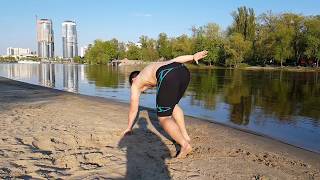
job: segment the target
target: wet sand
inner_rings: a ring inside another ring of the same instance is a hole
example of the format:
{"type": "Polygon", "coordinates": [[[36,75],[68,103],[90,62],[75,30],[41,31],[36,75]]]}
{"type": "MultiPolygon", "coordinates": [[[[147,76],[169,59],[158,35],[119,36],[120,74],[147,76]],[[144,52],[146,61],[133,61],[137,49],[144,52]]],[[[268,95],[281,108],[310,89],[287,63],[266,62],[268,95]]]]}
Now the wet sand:
{"type": "Polygon", "coordinates": [[[120,133],[125,129],[127,122],[128,104],[116,102],[102,98],[83,96],[19,82],[0,77],[0,178],[67,179],[93,179],[97,178],[106,179],[320,179],[320,155],[267,138],[186,116],[187,129],[192,139],[193,151],[187,158],[182,160],[174,158],[179,148],[172,142],[161,128],[153,111],[145,108],[140,109],[139,116],[132,135],[121,138],[120,133]]]}

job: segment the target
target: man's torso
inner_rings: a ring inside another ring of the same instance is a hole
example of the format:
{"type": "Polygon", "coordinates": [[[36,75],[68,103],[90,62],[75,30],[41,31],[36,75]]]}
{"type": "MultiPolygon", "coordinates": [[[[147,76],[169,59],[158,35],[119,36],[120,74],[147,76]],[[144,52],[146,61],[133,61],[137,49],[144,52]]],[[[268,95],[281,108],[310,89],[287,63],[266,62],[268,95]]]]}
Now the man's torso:
{"type": "Polygon", "coordinates": [[[156,86],[157,83],[156,72],[160,67],[169,64],[173,62],[171,61],[166,61],[164,62],[156,62],[151,64],[147,66],[141,71],[137,77],[138,79],[137,85],[139,89],[144,89],[144,87],[152,87],[156,86]]]}

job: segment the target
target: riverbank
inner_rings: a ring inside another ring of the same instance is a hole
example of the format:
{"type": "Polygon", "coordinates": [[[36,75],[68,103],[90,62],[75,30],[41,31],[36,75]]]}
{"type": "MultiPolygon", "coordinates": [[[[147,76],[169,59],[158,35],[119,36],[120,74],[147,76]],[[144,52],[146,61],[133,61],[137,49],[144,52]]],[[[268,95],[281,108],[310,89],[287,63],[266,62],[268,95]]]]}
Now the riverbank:
{"type": "MultiPolygon", "coordinates": [[[[283,67],[277,66],[254,66],[246,65],[246,64],[242,66],[237,68],[233,68],[222,66],[207,66],[203,64],[198,65],[190,63],[187,64],[188,68],[197,69],[235,69],[246,70],[265,71],[280,71],[299,72],[320,72],[320,68],[314,67],[291,66],[284,66],[283,67]]],[[[122,62],[124,63],[119,64],[122,66],[141,66],[141,65],[145,66],[151,63],[156,63],[154,62],[144,62],[140,60],[126,60],[122,62]]],[[[116,64],[119,62],[121,62],[121,60],[117,61],[115,61],[111,64],[116,64]]]]}
{"type": "Polygon", "coordinates": [[[220,66],[209,66],[199,65],[189,64],[188,66],[189,68],[202,69],[236,69],[247,70],[266,71],[282,71],[301,72],[320,72],[320,68],[312,67],[307,67],[295,66],[297,67],[290,66],[286,66],[282,67],[278,66],[264,66],[266,67],[258,66],[251,66],[247,65],[242,67],[236,68],[232,68],[220,66]]]}
{"type": "Polygon", "coordinates": [[[157,121],[154,112],[142,107],[132,135],[121,138],[120,134],[126,126],[127,120],[128,104],[116,102],[100,98],[78,95],[15,81],[0,77],[0,173],[0,178],[18,177],[23,178],[84,179],[104,178],[119,179],[247,179],[320,179],[320,155],[266,138],[190,117],[186,117],[187,128],[190,133],[194,150],[190,156],[183,160],[172,158],[176,153],[176,147],[166,136],[157,121]]]}

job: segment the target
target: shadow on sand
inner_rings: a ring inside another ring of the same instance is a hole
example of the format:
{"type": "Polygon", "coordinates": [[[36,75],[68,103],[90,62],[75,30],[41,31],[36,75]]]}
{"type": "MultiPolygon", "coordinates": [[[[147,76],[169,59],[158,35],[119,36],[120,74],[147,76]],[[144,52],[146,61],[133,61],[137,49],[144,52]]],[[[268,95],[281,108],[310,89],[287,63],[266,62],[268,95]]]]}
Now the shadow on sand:
{"type": "MultiPolygon", "coordinates": [[[[171,158],[169,149],[165,143],[161,139],[158,135],[148,129],[148,122],[146,118],[141,117],[136,119],[137,127],[139,128],[134,128],[131,134],[123,137],[118,144],[121,149],[126,149],[127,165],[127,169],[125,179],[170,179],[170,174],[167,166],[164,159],[171,158]]],[[[168,136],[160,127],[158,123],[154,119],[154,115],[149,113],[150,110],[147,111],[150,117],[150,121],[155,128],[157,130],[166,137],[168,136]]],[[[147,110],[142,108],[138,111],[147,110]]],[[[172,138],[168,138],[169,140],[172,138]]]]}
{"type": "Polygon", "coordinates": [[[36,105],[48,102],[52,99],[56,98],[62,94],[62,92],[57,90],[43,87],[30,84],[13,80],[8,79],[3,77],[0,77],[0,112],[4,110],[9,110],[11,105],[19,105],[20,102],[31,105],[36,105]]]}

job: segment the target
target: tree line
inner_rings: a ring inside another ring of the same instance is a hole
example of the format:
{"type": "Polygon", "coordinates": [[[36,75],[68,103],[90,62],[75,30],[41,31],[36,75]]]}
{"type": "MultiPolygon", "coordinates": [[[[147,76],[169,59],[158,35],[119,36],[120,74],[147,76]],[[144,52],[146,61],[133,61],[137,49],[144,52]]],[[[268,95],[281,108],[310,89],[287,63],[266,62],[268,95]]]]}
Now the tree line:
{"type": "Polygon", "coordinates": [[[198,27],[195,26],[191,27],[191,35],[181,35],[177,37],[170,37],[165,33],[160,33],[157,40],[143,35],[139,39],[140,47],[133,43],[126,44],[115,39],[106,41],[100,40],[96,40],[86,53],[84,58],[75,57],[75,62],[94,64],[105,64],[114,59],[125,59],[149,61],[167,60],[181,55],[192,54],[201,50],[208,50],[208,56],[201,62],[209,66],[216,65],[238,67],[244,65],[277,65],[282,66],[286,65],[297,66],[319,66],[320,52],[320,16],[305,16],[300,14],[288,13],[275,14],[270,11],[256,16],[253,9],[243,6],[232,12],[233,22],[226,30],[222,30],[220,26],[215,23],[211,23],[198,27]]]}
{"type": "Polygon", "coordinates": [[[0,62],[11,63],[15,63],[19,61],[20,60],[26,60],[37,61],[41,61],[41,58],[34,56],[27,57],[11,56],[1,57],[0,55],[0,62]]]}

